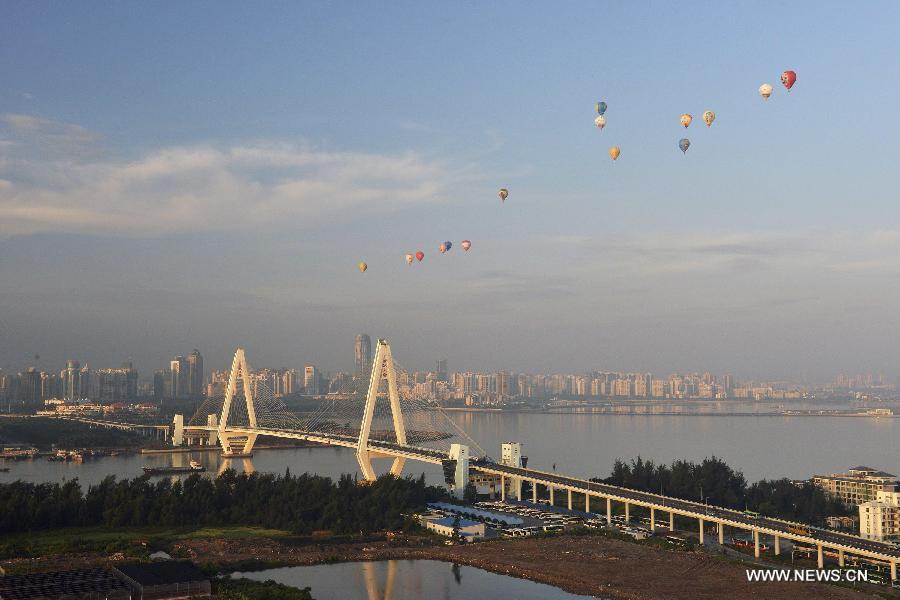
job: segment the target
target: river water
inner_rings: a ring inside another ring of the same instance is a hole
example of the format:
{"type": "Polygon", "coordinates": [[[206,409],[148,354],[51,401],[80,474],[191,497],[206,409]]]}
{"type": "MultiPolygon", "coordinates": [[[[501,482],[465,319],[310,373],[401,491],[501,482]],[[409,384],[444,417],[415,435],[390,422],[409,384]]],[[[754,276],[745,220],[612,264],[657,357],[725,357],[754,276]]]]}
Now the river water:
{"type": "Polygon", "coordinates": [[[318,600],[371,599],[396,600],[469,600],[476,598],[513,598],[517,600],[572,600],[590,597],[572,594],[547,585],[492,573],[476,568],[428,560],[392,560],[373,562],[357,562],[323,565],[279,568],[256,572],[234,573],[233,578],[243,577],[260,581],[271,580],[298,588],[310,587],[313,596],[318,600]]]}
{"type": "MultiPolygon", "coordinates": [[[[499,446],[502,441],[520,441],[532,467],[579,476],[608,476],[616,457],[630,458],[638,456],[664,462],[679,458],[698,460],[714,454],[743,472],[749,480],[780,477],[807,478],[816,473],[842,471],[851,466],[866,465],[897,474],[900,467],[900,418],[813,416],[755,416],[746,408],[728,404],[721,412],[746,412],[741,416],[726,414],[682,415],[627,415],[572,413],[553,414],[533,413],[451,412],[450,416],[491,456],[499,459],[499,446]]],[[[140,475],[142,465],[186,465],[190,458],[199,459],[212,474],[228,466],[240,470],[282,473],[288,468],[295,473],[307,471],[335,477],[342,473],[359,473],[352,450],[337,448],[257,449],[252,459],[222,460],[216,452],[205,452],[105,457],[80,464],[52,462],[43,459],[4,463],[11,471],[0,474],[0,482],[21,479],[37,482],[54,482],[77,477],[84,484],[92,484],[111,474],[120,478],[140,475]]],[[[406,473],[418,474],[425,472],[429,481],[436,484],[443,482],[439,467],[407,461],[406,473]]],[[[390,461],[375,461],[376,469],[387,470],[390,461]]]]}

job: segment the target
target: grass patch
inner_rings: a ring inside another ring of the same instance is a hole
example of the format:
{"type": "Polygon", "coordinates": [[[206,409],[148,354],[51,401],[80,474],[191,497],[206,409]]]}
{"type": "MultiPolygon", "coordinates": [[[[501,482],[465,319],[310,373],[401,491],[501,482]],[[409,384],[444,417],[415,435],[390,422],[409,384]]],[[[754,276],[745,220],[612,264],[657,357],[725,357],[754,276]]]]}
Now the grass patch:
{"type": "Polygon", "coordinates": [[[130,557],[143,557],[155,550],[167,548],[172,542],[203,538],[232,539],[270,538],[287,537],[291,533],[281,530],[242,526],[229,527],[207,527],[195,529],[179,528],[132,528],[112,529],[100,527],[60,529],[6,536],[0,542],[0,558],[24,558],[69,553],[99,552],[112,553],[120,552],[130,557]]]}

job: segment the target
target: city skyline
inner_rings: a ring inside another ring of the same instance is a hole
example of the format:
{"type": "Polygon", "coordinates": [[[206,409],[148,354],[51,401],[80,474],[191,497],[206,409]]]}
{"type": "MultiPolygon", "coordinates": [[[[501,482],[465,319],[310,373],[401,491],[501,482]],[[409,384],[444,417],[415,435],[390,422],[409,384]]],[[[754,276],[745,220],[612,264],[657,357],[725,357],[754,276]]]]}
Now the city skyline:
{"type": "Polygon", "coordinates": [[[757,6],[725,7],[709,1],[683,20],[675,8],[574,5],[549,15],[535,6],[521,8],[394,5],[378,11],[312,5],[287,7],[281,15],[201,3],[177,11],[104,6],[86,9],[13,3],[0,26],[4,88],[0,93],[0,363],[8,368],[37,353],[56,364],[80,353],[101,364],[116,364],[123,356],[150,365],[176,348],[204,347],[211,362],[224,362],[239,342],[267,365],[286,358],[345,369],[345,341],[364,329],[391,340],[400,356],[446,358],[459,367],[590,370],[596,364],[661,372],[706,369],[758,378],[821,380],[841,371],[898,373],[900,210],[893,198],[898,179],[890,160],[900,152],[892,99],[899,86],[871,56],[896,56],[896,3],[868,3],[848,21],[844,4],[826,2],[812,15],[802,7],[777,5],[777,20],[757,6]],[[697,120],[685,133],[677,118],[709,109],[719,115],[710,129],[697,120]],[[595,101],[609,102],[606,129],[593,127],[595,101]],[[777,84],[786,67],[799,73],[790,94],[777,84]],[[762,101],[755,90],[763,81],[777,85],[771,100],[762,101]],[[606,58],[597,55],[597,23],[616,23],[601,29],[606,58]],[[407,267],[404,255],[422,249],[424,261],[407,267]],[[683,134],[693,139],[687,156],[675,147],[683,134]],[[605,152],[616,143],[623,154],[613,165],[605,152]],[[267,32],[266,39],[247,39],[244,27],[267,32]],[[437,248],[447,238],[458,244],[445,256],[437,248]],[[501,186],[511,193],[502,205],[495,194],[501,186]],[[460,239],[472,240],[470,252],[460,252],[460,239]],[[434,29],[426,45],[420,32],[434,29]]]}

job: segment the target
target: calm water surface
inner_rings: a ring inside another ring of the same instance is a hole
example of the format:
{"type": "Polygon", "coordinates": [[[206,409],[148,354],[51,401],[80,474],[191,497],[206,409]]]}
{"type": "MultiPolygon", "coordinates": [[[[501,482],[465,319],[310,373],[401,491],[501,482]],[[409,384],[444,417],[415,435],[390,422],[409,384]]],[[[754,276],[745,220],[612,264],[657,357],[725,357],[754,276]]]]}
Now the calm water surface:
{"type": "Polygon", "coordinates": [[[233,577],[243,577],[260,581],[271,580],[299,588],[310,587],[313,595],[317,600],[369,599],[398,600],[470,600],[474,598],[507,598],[519,600],[570,600],[590,597],[572,594],[547,585],[492,573],[471,567],[429,560],[360,562],[281,568],[256,572],[234,573],[233,577]]]}
{"type": "MultiPolygon", "coordinates": [[[[900,472],[900,419],[880,419],[859,417],[751,416],[706,415],[702,416],[508,413],[454,413],[450,415],[491,457],[498,458],[501,441],[522,441],[531,467],[567,473],[582,476],[608,475],[616,458],[641,456],[665,463],[677,458],[697,460],[714,454],[743,472],[749,480],[780,477],[806,478],[815,473],[837,471],[860,463],[895,473],[900,472]]],[[[287,468],[296,473],[308,471],[335,477],[342,473],[359,473],[352,450],[333,448],[300,448],[283,450],[257,450],[252,459],[224,460],[214,452],[107,457],[79,464],[39,461],[5,462],[11,472],[0,474],[0,480],[59,481],[76,477],[84,484],[96,483],[110,473],[120,478],[140,475],[142,465],[186,465],[191,458],[198,458],[213,474],[228,466],[238,470],[283,473],[287,468]]],[[[407,462],[406,473],[425,473],[429,481],[438,485],[443,480],[438,466],[407,462]]],[[[375,461],[376,469],[388,469],[390,461],[375,461]]]]}

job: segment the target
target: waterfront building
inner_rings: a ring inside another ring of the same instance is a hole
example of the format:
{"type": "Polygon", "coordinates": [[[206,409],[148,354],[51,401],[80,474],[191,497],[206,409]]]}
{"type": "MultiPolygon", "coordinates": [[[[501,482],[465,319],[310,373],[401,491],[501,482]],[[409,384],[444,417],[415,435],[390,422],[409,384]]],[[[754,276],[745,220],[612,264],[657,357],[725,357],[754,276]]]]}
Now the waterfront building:
{"type": "Polygon", "coordinates": [[[843,503],[849,506],[857,506],[867,502],[876,500],[878,492],[892,492],[897,489],[898,481],[896,476],[867,466],[858,466],[849,469],[847,473],[816,475],[812,478],[812,482],[821,488],[829,495],[838,499],[843,503]]]}
{"type": "Polygon", "coordinates": [[[900,537],[900,492],[894,491],[877,490],[875,499],[859,504],[860,536],[881,541],[888,539],[900,537]]]}

